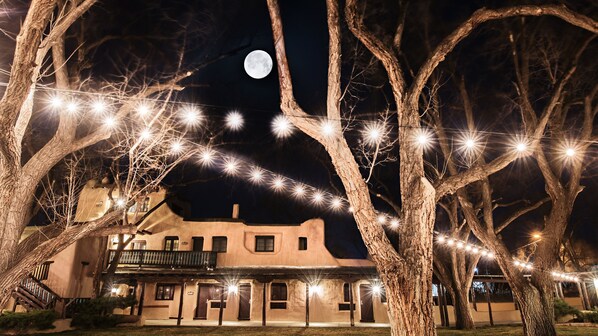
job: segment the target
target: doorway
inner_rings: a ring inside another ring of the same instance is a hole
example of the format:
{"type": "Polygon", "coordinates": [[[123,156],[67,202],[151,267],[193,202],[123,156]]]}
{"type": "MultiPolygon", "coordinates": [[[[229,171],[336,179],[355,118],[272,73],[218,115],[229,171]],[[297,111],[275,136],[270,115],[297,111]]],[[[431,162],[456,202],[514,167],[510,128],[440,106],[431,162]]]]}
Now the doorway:
{"type": "Polygon", "coordinates": [[[207,284],[198,284],[198,298],[195,319],[206,320],[207,318],[208,301],[210,292],[211,285],[207,284]]]}
{"type": "Polygon", "coordinates": [[[374,318],[373,305],[373,300],[372,286],[368,284],[362,284],[359,286],[360,300],[360,304],[361,318],[360,322],[375,322],[374,318]]]}
{"type": "Polygon", "coordinates": [[[239,299],[239,307],[238,320],[250,320],[251,302],[251,284],[240,284],[238,289],[239,299]]]}

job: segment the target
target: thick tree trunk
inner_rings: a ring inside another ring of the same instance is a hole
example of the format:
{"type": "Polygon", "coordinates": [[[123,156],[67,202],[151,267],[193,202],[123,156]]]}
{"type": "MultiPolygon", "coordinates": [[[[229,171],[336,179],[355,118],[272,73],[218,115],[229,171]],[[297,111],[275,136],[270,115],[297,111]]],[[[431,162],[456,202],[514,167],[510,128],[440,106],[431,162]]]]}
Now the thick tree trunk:
{"type": "Polygon", "coordinates": [[[450,291],[451,296],[453,301],[455,321],[456,325],[456,329],[470,330],[475,328],[475,324],[473,318],[470,307],[469,295],[468,294],[469,290],[469,286],[465,287],[460,287],[450,291]]]}
{"type": "Polygon", "coordinates": [[[521,297],[518,301],[522,317],[524,333],[525,336],[555,336],[556,334],[553,303],[554,297],[552,290],[546,292],[530,285],[520,289],[521,297]]]}

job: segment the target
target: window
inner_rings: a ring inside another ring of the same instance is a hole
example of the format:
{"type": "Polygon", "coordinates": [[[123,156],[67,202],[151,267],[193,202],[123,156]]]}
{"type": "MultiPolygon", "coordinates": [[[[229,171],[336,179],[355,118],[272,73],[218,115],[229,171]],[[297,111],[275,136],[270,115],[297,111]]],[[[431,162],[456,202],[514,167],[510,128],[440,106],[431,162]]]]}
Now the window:
{"type": "Polygon", "coordinates": [[[221,286],[217,285],[210,285],[209,288],[208,296],[208,300],[210,300],[210,308],[220,308],[220,293],[222,289],[223,291],[223,304],[222,308],[226,308],[226,303],[228,295],[228,290],[225,286],[224,290],[221,286]]]}
{"type": "Polygon", "coordinates": [[[179,241],[178,237],[176,236],[167,236],[165,237],[164,250],[167,251],[178,251],[179,241]]]}
{"type": "Polygon", "coordinates": [[[273,252],[274,250],[274,236],[256,236],[255,239],[255,251],[258,252],[273,252]]]}
{"type": "Polygon", "coordinates": [[[227,237],[213,237],[212,240],[212,251],[215,252],[226,252],[227,250],[227,237]]]}
{"type": "MultiPolygon", "coordinates": [[[[271,301],[287,301],[288,296],[287,295],[287,287],[286,283],[272,283],[270,288],[271,296],[271,301]]],[[[287,309],[287,302],[270,302],[270,309],[287,309]]]]}
{"type": "Polygon", "coordinates": [[[158,300],[173,300],[174,296],[174,291],[175,285],[173,284],[158,284],[156,287],[156,295],[155,299],[158,300]]]}
{"type": "Polygon", "coordinates": [[[146,197],[142,200],[141,205],[141,206],[139,210],[141,212],[145,212],[149,211],[150,202],[150,198],[148,197],[146,197]]]}
{"type": "Polygon", "coordinates": [[[193,245],[193,251],[199,252],[203,251],[204,239],[204,237],[192,237],[193,245]]]}
{"type": "Polygon", "coordinates": [[[131,244],[133,250],[145,250],[146,248],[146,241],[144,240],[133,240],[131,244]]]}
{"type": "Polygon", "coordinates": [[[48,278],[50,265],[54,262],[52,261],[46,261],[34,269],[30,274],[38,280],[47,280],[48,278]]]}
{"type": "Polygon", "coordinates": [[[307,250],[307,237],[299,237],[299,241],[298,248],[300,250],[307,250]]]}
{"type": "Polygon", "coordinates": [[[344,283],[343,288],[343,295],[344,301],[342,302],[350,302],[350,286],[348,283],[344,283]]]}

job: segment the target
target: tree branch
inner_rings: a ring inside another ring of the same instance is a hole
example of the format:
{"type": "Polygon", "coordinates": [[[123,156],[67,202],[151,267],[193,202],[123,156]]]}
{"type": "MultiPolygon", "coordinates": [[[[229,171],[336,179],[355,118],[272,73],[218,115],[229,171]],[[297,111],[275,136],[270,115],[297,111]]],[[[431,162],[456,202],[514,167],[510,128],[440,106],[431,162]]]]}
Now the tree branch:
{"type": "Polygon", "coordinates": [[[495,229],[495,233],[498,234],[501,232],[512,223],[519,218],[524,215],[538,208],[544,204],[550,201],[550,197],[547,197],[531,205],[518,210],[506,219],[495,229]]]}

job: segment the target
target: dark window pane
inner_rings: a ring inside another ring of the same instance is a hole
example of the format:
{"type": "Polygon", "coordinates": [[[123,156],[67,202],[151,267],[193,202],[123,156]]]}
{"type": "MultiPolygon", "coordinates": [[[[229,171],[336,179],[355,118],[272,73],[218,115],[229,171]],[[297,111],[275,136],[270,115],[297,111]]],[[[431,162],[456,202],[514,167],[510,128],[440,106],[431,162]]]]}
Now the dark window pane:
{"type": "Polygon", "coordinates": [[[167,251],[178,251],[179,244],[179,240],[177,236],[167,236],[166,238],[165,236],[164,250],[167,251]]]}
{"type": "Polygon", "coordinates": [[[274,236],[257,236],[255,237],[256,241],[255,251],[258,252],[273,252],[274,250],[274,236]]]}
{"type": "Polygon", "coordinates": [[[350,288],[348,283],[345,283],[343,286],[343,292],[344,302],[350,302],[350,291],[349,293],[350,288]]]}
{"type": "Polygon", "coordinates": [[[217,252],[226,252],[227,250],[227,237],[213,237],[212,240],[212,251],[217,252]]]}
{"type": "Polygon", "coordinates": [[[271,286],[271,300],[274,301],[286,301],[287,299],[287,287],[286,283],[272,283],[271,286]]]}
{"type": "Polygon", "coordinates": [[[204,237],[193,237],[193,251],[195,251],[199,252],[203,251],[204,237]]]}
{"type": "Polygon", "coordinates": [[[156,287],[156,300],[173,300],[174,296],[174,293],[175,285],[171,284],[158,284],[156,287]]]}
{"type": "Polygon", "coordinates": [[[299,250],[307,250],[307,237],[299,237],[299,250]]]}

